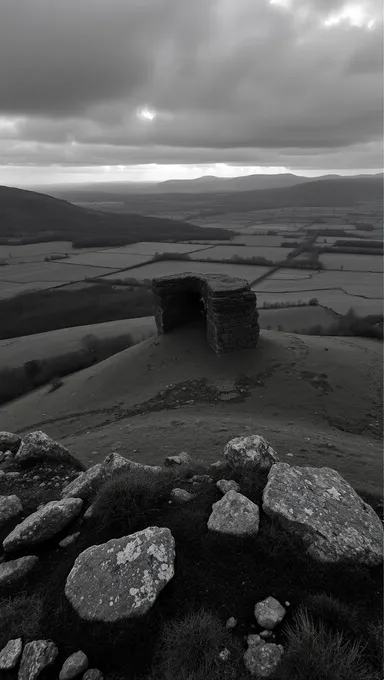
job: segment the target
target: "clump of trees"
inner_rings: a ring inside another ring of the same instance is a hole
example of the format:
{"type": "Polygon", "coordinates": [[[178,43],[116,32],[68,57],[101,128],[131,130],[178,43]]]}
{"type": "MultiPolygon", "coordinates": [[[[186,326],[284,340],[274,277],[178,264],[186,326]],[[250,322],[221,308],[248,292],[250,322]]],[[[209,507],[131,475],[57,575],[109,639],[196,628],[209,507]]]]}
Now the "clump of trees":
{"type": "Polygon", "coordinates": [[[313,326],[306,331],[306,334],[313,335],[336,336],[348,336],[372,338],[383,340],[383,315],[378,315],[358,316],[352,307],[346,314],[341,316],[332,324],[327,328],[322,327],[320,324],[313,326]]]}

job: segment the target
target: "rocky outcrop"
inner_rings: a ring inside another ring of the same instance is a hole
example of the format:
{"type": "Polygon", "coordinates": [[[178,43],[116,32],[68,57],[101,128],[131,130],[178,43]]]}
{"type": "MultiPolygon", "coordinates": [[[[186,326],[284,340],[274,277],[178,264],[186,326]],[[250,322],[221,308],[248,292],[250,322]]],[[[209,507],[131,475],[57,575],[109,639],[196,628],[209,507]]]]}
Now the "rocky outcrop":
{"type": "Polygon", "coordinates": [[[63,446],[52,439],[42,431],[35,431],[25,436],[20,445],[15,457],[15,461],[20,464],[41,461],[53,460],[59,462],[68,464],[83,471],[84,467],[77,458],[71,455],[69,451],[63,446]]]}
{"type": "Polygon", "coordinates": [[[188,465],[192,463],[192,459],[190,455],[186,452],[181,452],[180,454],[166,457],[164,461],[164,467],[176,467],[182,465],[188,465]]]}
{"type": "Polygon", "coordinates": [[[55,644],[50,640],[36,640],[26,644],[24,648],[19,669],[18,680],[36,680],[41,673],[55,662],[58,654],[58,650],[55,644]]]}
{"type": "Polygon", "coordinates": [[[217,533],[235,536],[257,535],[259,527],[259,509],[257,505],[241,494],[232,490],[226,493],[222,499],[213,504],[212,511],[208,521],[208,529],[217,533]]]}
{"type": "Polygon", "coordinates": [[[14,529],[3,541],[3,548],[7,552],[36,545],[48,540],[57,534],[75,518],[79,513],[83,503],[81,499],[75,498],[69,498],[58,501],[51,501],[31,515],[18,525],[14,529]]]}
{"type": "Polygon", "coordinates": [[[253,435],[245,437],[237,437],[229,441],[224,450],[224,455],[229,465],[233,468],[252,468],[253,471],[267,472],[278,460],[277,454],[267,441],[261,435],[253,435]]]}
{"type": "Polygon", "coordinates": [[[0,530],[2,530],[10,521],[15,519],[22,513],[23,509],[20,499],[15,495],[8,496],[0,496],[0,530]]]}
{"type": "Polygon", "coordinates": [[[255,617],[259,626],[271,631],[280,623],[281,623],[286,613],[285,608],[274,598],[270,596],[264,600],[257,603],[254,610],[255,617]]]}
{"type": "Polygon", "coordinates": [[[166,528],[150,527],[126,537],[111,540],[104,544],[92,546],[78,556],[66,581],[65,594],[81,618],[88,620],[107,621],[111,622],[143,615],[151,608],[161,591],[174,575],[175,544],[171,532],[166,528]]]}
{"type": "Polygon", "coordinates": [[[155,317],[158,333],[161,334],[187,322],[205,317],[207,332],[207,341],[217,354],[256,347],[259,335],[258,313],[256,305],[256,297],[248,282],[242,279],[229,277],[223,274],[197,274],[186,272],[187,273],[153,279],[152,286],[155,302],[155,317]]]}
{"type": "Polygon", "coordinates": [[[19,435],[4,431],[0,431],[0,452],[5,452],[9,451],[12,453],[16,453],[22,441],[19,435]]]}
{"type": "Polygon", "coordinates": [[[36,556],[25,556],[23,557],[0,564],[0,586],[7,586],[16,584],[19,585],[36,566],[40,559],[36,556]]]}
{"type": "Polygon", "coordinates": [[[243,657],[245,666],[251,675],[257,678],[267,678],[272,676],[276,670],[283,654],[283,646],[272,643],[265,643],[259,635],[253,634],[248,636],[247,640],[248,648],[243,657]]]}
{"type": "Polygon", "coordinates": [[[349,484],[332,468],[292,467],[285,463],[277,463],[271,468],[263,495],[263,509],[266,514],[276,519],[290,532],[301,536],[308,553],[314,558],[323,562],[335,563],[344,560],[351,560],[356,563],[370,566],[379,565],[383,559],[383,527],[374,510],[362,500],[349,484]]]}
{"type": "Polygon", "coordinates": [[[118,471],[140,470],[155,474],[161,472],[162,468],[158,466],[145,465],[125,458],[117,453],[113,452],[106,457],[103,463],[103,469],[106,479],[118,471]]]}

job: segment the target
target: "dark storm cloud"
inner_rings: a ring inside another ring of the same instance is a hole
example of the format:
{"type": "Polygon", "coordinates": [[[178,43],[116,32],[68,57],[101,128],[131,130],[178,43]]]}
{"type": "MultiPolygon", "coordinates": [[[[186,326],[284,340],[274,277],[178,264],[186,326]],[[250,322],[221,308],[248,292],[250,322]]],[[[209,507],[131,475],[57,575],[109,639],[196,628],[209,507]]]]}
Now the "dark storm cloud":
{"type": "Polygon", "coordinates": [[[6,122],[0,125],[0,152],[5,163],[27,159],[43,162],[97,164],[160,162],[187,163],[204,156],[207,162],[231,162],[234,157],[245,164],[261,156],[280,164],[283,158],[305,158],[307,154],[340,154],[343,147],[366,148],[368,156],[382,131],[382,33],[379,0],[360,0],[358,13],[338,21],[346,6],[344,0],[129,0],[0,0],[0,113],[6,122]],[[158,114],[152,122],[138,119],[138,108],[147,106],[158,114]],[[377,20],[374,26],[368,26],[369,20],[377,20]]]}

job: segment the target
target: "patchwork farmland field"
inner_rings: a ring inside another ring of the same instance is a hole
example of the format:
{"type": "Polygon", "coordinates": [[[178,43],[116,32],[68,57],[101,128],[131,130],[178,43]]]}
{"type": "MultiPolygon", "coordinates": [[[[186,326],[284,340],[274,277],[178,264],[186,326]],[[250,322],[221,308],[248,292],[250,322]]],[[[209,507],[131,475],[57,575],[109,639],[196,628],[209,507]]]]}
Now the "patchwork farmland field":
{"type": "Polygon", "coordinates": [[[361,272],[383,272],[383,258],[380,254],[374,255],[336,253],[322,253],[319,257],[320,261],[324,264],[325,268],[329,270],[341,270],[361,272]]]}
{"type": "Polygon", "coordinates": [[[188,271],[196,273],[224,273],[230,276],[239,277],[251,282],[268,272],[268,267],[248,265],[227,264],[206,262],[176,261],[161,261],[155,262],[132,269],[125,272],[118,273],[118,275],[111,274],[105,277],[105,280],[122,279],[120,280],[128,279],[133,277],[140,281],[173,274],[182,273],[188,271]]]}
{"type": "Polygon", "coordinates": [[[215,259],[219,261],[237,256],[245,258],[258,257],[262,257],[273,262],[279,262],[286,259],[290,251],[288,248],[283,248],[267,246],[263,247],[258,247],[235,245],[221,245],[208,248],[205,250],[190,254],[190,258],[193,260],[199,260],[207,258],[211,259],[215,259]]]}

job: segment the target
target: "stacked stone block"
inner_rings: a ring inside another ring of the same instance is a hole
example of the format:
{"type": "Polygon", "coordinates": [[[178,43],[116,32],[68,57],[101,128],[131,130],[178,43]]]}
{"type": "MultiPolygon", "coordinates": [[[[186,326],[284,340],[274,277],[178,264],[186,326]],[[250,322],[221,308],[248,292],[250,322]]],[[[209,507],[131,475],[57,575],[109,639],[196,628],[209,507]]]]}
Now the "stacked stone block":
{"type": "Polygon", "coordinates": [[[256,303],[256,296],[251,290],[247,281],[220,274],[204,274],[198,275],[187,272],[183,274],[172,275],[154,279],[152,285],[155,302],[155,316],[158,333],[163,334],[178,326],[193,320],[200,316],[199,306],[194,302],[190,303],[188,296],[194,295],[197,301],[200,296],[203,301],[205,310],[207,330],[207,341],[217,354],[257,347],[259,333],[258,314],[256,303]]]}

